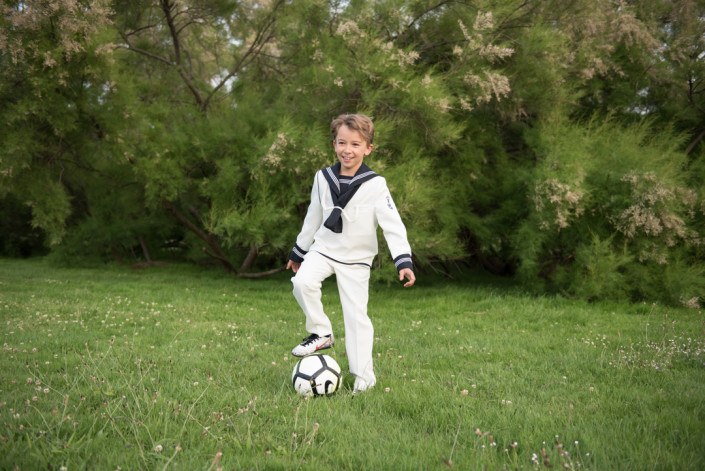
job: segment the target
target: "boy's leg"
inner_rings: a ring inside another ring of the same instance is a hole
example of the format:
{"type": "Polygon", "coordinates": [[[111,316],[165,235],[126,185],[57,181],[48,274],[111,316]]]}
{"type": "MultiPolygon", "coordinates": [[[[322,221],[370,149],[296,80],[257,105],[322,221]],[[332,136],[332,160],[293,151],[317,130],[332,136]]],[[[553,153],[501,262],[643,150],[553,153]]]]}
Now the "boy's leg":
{"type": "Polygon", "coordinates": [[[367,312],[370,271],[368,267],[360,265],[344,265],[336,264],[335,271],[344,317],[346,351],[351,373],[366,383],[368,387],[373,386],[376,381],[373,368],[372,352],[374,336],[374,329],[367,312]]]}
{"type": "Polygon", "coordinates": [[[306,317],[306,330],[310,333],[323,336],[332,334],[332,325],[324,311],[321,299],[321,288],[323,280],[333,274],[333,270],[329,260],[316,252],[308,252],[304,260],[295,276],[291,278],[293,285],[293,293],[306,317]]]}

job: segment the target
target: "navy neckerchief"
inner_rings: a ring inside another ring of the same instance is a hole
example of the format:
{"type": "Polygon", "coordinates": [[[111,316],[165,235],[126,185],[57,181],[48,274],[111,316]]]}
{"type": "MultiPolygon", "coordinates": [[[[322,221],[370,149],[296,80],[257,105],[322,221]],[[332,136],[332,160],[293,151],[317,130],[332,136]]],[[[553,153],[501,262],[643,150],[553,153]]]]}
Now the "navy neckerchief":
{"type": "Polygon", "coordinates": [[[378,175],[363,163],[351,179],[345,191],[341,192],[340,173],[341,164],[339,162],[334,165],[323,169],[322,172],[329,185],[334,208],[330,215],[324,223],[324,226],[335,233],[341,233],[343,228],[342,211],[350,200],[358,190],[361,184],[378,175]]]}

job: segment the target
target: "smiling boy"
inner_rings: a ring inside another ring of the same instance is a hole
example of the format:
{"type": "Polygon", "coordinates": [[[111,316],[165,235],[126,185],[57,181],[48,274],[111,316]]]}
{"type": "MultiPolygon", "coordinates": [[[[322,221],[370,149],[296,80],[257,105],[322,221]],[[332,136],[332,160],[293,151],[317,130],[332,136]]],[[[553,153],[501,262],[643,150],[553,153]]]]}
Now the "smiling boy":
{"type": "Polygon", "coordinates": [[[325,313],[321,300],[322,281],[335,273],[343,312],[346,350],[351,374],[355,376],[353,393],[360,393],[374,386],[376,382],[373,366],[372,353],[374,330],[367,311],[370,271],[372,262],[378,251],[377,226],[381,227],[398,272],[400,281],[406,280],[404,287],[412,287],[415,282],[410,246],[407,239],[406,229],[394,204],[385,179],[366,166],[362,160],[373,152],[374,125],[369,117],[359,114],[343,114],[334,119],[331,124],[331,132],[338,163],[317,172],[314,178],[309,207],[287,265],[295,274],[292,279],[294,295],[306,317],[306,330],[311,334],[292,350],[294,356],[305,356],[333,346],[334,340],[332,324],[325,313]]]}

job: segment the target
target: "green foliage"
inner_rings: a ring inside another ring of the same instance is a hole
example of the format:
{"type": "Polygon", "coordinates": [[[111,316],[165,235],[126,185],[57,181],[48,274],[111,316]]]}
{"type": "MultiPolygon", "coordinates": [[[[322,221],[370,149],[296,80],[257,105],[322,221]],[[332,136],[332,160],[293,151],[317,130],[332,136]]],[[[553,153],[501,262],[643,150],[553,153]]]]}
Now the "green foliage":
{"type": "Polygon", "coordinates": [[[581,126],[551,121],[540,131],[535,150],[541,161],[536,170],[532,195],[532,215],[523,224],[517,254],[522,263],[521,276],[526,279],[542,276],[557,289],[588,298],[621,297],[624,292],[638,299],[656,296],[667,301],[702,299],[703,287],[697,275],[701,270],[697,265],[684,266],[680,255],[700,247],[702,236],[689,221],[700,204],[683,173],[686,162],[684,155],[676,150],[677,137],[667,133],[657,133],[647,124],[625,128],[608,121],[581,126]],[[672,279],[679,279],[681,283],[673,284],[672,279]]]}
{"type": "Polygon", "coordinates": [[[569,80],[569,71],[564,65],[565,58],[569,53],[570,46],[563,36],[557,33],[555,29],[547,25],[537,24],[515,39],[517,52],[511,59],[511,71],[512,101],[514,105],[513,113],[519,116],[532,117],[541,117],[553,115],[561,115],[571,110],[575,103],[578,95],[575,84],[569,80]]]}
{"type": "MultiPolygon", "coordinates": [[[[32,226],[35,228],[42,228],[47,234],[49,244],[54,245],[58,243],[62,238],[64,234],[64,223],[71,213],[70,202],[65,187],[58,182],[52,179],[48,172],[43,175],[39,175],[39,179],[34,181],[33,184],[27,185],[26,196],[26,204],[32,209],[32,226]]],[[[37,178],[36,174],[32,177],[37,178]]]]}
{"type": "MultiPolygon", "coordinates": [[[[663,289],[658,297],[662,302],[674,305],[682,305],[691,308],[700,308],[705,298],[705,264],[698,262],[694,263],[681,257],[671,261],[671,262],[660,271],[659,284],[663,289]]],[[[643,298],[653,297],[653,291],[644,290],[642,294],[643,298]]]]}
{"type": "Polygon", "coordinates": [[[625,280],[625,271],[634,258],[627,253],[620,253],[614,246],[611,240],[601,240],[598,236],[593,234],[591,240],[582,240],[576,249],[575,258],[571,265],[558,267],[555,274],[555,282],[557,286],[565,287],[576,296],[586,300],[614,299],[623,299],[628,297],[629,293],[628,288],[630,280],[625,280]]]}
{"type": "MultiPolygon", "coordinates": [[[[371,114],[377,127],[375,150],[366,163],[386,177],[405,222],[420,271],[446,271],[455,264],[478,264],[494,273],[515,274],[529,284],[588,298],[629,296],[635,299],[703,299],[702,290],[695,281],[703,255],[703,162],[704,82],[703,2],[581,0],[442,2],[408,0],[329,2],[320,0],[253,2],[187,0],[183,2],[35,0],[3,3],[0,35],[0,198],[10,197],[31,210],[31,225],[64,262],[82,257],[140,260],[144,243],[156,252],[177,240],[178,253],[192,261],[217,260],[230,271],[257,252],[256,268],[280,267],[301,225],[314,171],[335,162],[327,130],[331,119],[343,111],[371,114]],[[685,284],[680,287],[663,273],[683,268],[685,284]]],[[[392,274],[383,246],[378,265],[392,274]]]]}
{"type": "Polygon", "coordinates": [[[27,2],[4,2],[0,29],[0,133],[3,137],[0,147],[0,194],[12,193],[32,208],[32,225],[45,231],[47,242],[52,245],[59,243],[65,232],[65,224],[73,209],[76,188],[80,183],[73,180],[73,173],[65,169],[91,165],[91,142],[102,133],[99,105],[105,61],[104,53],[93,40],[107,25],[107,11],[103,2],[92,2],[90,7],[82,2],[55,1],[51,2],[31,1],[27,2]]]}
{"type": "Polygon", "coordinates": [[[312,178],[315,171],[326,165],[330,151],[325,145],[328,137],[316,128],[307,128],[294,124],[290,119],[282,119],[272,130],[250,142],[246,148],[240,147],[240,157],[245,159],[246,165],[238,165],[235,160],[224,161],[217,175],[207,184],[206,193],[213,203],[210,213],[211,228],[213,232],[220,235],[231,245],[246,247],[253,244],[260,248],[260,254],[268,257],[277,256],[290,249],[301,221],[301,210],[307,206],[310,194],[312,178]],[[230,190],[222,191],[228,187],[233,188],[233,184],[240,186],[245,191],[239,194],[230,190]]]}

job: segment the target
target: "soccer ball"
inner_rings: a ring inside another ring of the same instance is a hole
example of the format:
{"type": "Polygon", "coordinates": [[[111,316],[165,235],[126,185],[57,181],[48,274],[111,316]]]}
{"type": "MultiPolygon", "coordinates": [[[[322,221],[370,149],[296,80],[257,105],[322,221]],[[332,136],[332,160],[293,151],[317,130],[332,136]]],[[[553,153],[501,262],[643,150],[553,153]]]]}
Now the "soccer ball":
{"type": "Polygon", "coordinates": [[[330,356],[324,354],[304,356],[294,367],[292,374],[292,384],[295,390],[302,396],[312,396],[331,395],[337,390],[341,383],[342,376],[340,367],[336,361],[330,356]]]}

